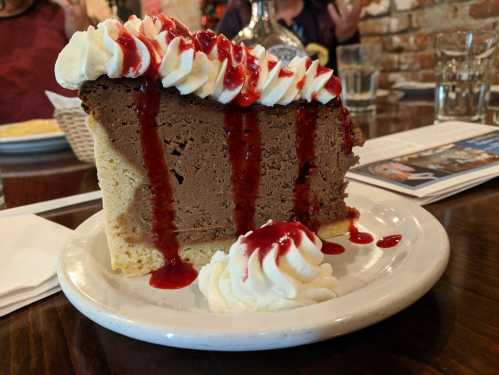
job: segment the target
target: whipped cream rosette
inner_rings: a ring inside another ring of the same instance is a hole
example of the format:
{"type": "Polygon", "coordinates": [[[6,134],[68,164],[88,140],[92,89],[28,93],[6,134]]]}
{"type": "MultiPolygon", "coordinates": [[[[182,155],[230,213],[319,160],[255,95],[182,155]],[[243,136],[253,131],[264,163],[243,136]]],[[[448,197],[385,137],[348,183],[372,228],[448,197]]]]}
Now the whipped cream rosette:
{"type": "Polygon", "coordinates": [[[229,255],[220,251],[214,254],[210,263],[202,268],[199,275],[199,288],[208,301],[211,310],[217,312],[242,311],[270,311],[307,305],[327,300],[335,297],[336,280],[332,275],[332,266],[328,263],[322,263],[324,256],[321,250],[322,242],[316,235],[303,225],[297,222],[275,222],[270,221],[263,226],[242,236],[230,247],[229,255]]]}
{"type": "Polygon", "coordinates": [[[210,97],[221,103],[234,102],[242,106],[258,103],[268,106],[285,105],[297,100],[318,101],[324,104],[341,94],[340,82],[331,69],[321,67],[318,61],[313,61],[306,57],[295,57],[286,68],[277,58],[260,46],[251,48],[233,43],[223,36],[209,31],[191,32],[177,20],[160,15],[153,17],[146,16],[143,20],[133,16],[124,24],[116,20],[107,20],[82,32],[76,32],[59,55],[55,67],[56,79],[61,86],[70,89],[78,89],[86,81],[94,80],[103,75],[113,78],[136,78],[142,76],[159,79],[164,87],[176,87],[182,95],[194,94],[202,98],[210,97]]]}

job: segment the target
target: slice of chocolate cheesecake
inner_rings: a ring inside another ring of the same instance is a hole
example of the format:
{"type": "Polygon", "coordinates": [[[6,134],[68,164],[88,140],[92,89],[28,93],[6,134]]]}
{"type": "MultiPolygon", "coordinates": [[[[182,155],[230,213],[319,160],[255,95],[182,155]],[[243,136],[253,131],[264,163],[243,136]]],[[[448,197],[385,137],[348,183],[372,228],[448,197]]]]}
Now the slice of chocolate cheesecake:
{"type": "Polygon", "coordinates": [[[95,137],[95,153],[106,221],[106,230],[113,268],[130,275],[140,275],[155,271],[150,282],[155,286],[171,288],[187,285],[197,275],[190,264],[198,266],[207,262],[213,251],[225,247],[239,235],[262,225],[270,219],[277,221],[300,221],[325,239],[347,231],[350,218],[345,202],[345,172],[357,161],[351,149],[362,142],[359,130],[353,125],[339,98],[341,87],[331,71],[306,58],[294,60],[286,67],[261,47],[249,48],[233,44],[223,37],[209,32],[191,33],[177,21],[163,16],[141,20],[133,18],[124,25],[111,21],[74,38],[60,55],[56,67],[57,80],[65,87],[79,88],[83,106],[89,115],[88,123],[95,137]]]}

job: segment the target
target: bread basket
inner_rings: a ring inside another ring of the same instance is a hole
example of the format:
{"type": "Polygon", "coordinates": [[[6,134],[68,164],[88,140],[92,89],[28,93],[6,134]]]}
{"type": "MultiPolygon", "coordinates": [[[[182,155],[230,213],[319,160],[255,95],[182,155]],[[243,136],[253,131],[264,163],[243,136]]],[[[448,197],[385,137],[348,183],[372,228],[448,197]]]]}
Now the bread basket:
{"type": "Polygon", "coordinates": [[[83,162],[95,164],[94,151],[94,143],[92,134],[86,124],[86,119],[87,115],[81,107],[73,107],[71,108],[55,109],[54,115],[60,127],[65,134],[68,141],[73,151],[78,159],[83,162]]]}

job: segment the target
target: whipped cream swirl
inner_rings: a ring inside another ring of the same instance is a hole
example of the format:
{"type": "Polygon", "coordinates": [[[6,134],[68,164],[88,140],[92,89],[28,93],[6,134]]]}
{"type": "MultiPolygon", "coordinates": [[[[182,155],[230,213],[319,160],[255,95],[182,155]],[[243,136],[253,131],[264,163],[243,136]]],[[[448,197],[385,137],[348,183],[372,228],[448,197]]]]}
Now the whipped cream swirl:
{"type": "Polygon", "coordinates": [[[328,263],[322,263],[324,256],[321,251],[322,244],[319,238],[307,228],[298,222],[287,223],[270,221],[263,226],[240,237],[231,247],[228,255],[220,251],[214,254],[210,262],[201,269],[198,279],[199,288],[208,301],[210,309],[215,312],[246,311],[270,311],[307,305],[327,300],[335,297],[336,280],[332,275],[332,266],[328,263]]]}
{"type": "Polygon", "coordinates": [[[142,20],[133,15],[124,25],[116,20],[106,20],[82,32],[76,32],[60,53],[55,66],[56,81],[62,86],[69,89],[79,89],[85,81],[92,81],[103,75],[113,78],[125,77],[132,78],[143,76],[161,80],[163,87],[176,87],[182,95],[194,94],[202,98],[210,97],[221,103],[234,102],[244,107],[256,102],[270,107],[276,104],[285,105],[295,100],[318,101],[325,104],[341,93],[341,86],[337,77],[333,76],[333,71],[306,57],[295,57],[285,68],[282,62],[259,45],[252,48],[234,44],[222,35],[217,35],[210,31],[191,32],[185,26],[175,19],[160,15],[152,17],[147,16],[142,20]]]}

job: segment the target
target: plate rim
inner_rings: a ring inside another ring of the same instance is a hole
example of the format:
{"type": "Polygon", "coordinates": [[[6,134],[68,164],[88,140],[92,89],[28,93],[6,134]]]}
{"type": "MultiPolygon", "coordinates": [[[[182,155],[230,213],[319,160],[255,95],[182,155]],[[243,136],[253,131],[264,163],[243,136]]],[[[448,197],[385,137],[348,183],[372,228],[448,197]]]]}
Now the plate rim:
{"type": "MultiPolygon", "coordinates": [[[[402,266],[389,275],[341,297],[317,304],[294,309],[275,312],[241,313],[233,314],[217,314],[206,312],[181,311],[166,307],[155,306],[164,313],[164,320],[161,324],[142,321],[129,312],[118,312],[111,306],[107,306],[95,301],[70,280],[63,264],[68,248],[63,251],[57,260],[57,273],[62,290],[71,303],[82,313],[101,326],[129,337],[156,344],[192,349],[234,351],[273,349],[300,345],[323,340],[355,331],[378,322],[397,313],[420,298],[439,280],[448,263],[450,246],[447,234],[438,220],[428,212],[414,203],[399,199],[376,203],[385,205],[394,204],[403,211],[413,213],[413,217],[419,221],[422,233],[431,233],[431,237],[425,236],[419,248],[432,237],[431,243],[437,238],[438,249],[433,249],[435,258],[424,260],[431,266],[416,274],[412,284],[407,284],[407,275],[400,274],[407,266],[402,266]],[[246,318],[250,313],[254,322],[267,322],[277,319],[283,322],[290,321],[296,322],[293,327],[283,326],[254,329],[255,324],[249,325],[244,329],[236,324],[238,319],[246,318]],[[208,316],[217,323],[217,328],[201,327],[197,325],[191,325],[192,314],[199,319],[208,316]],[[368,303],[356,303],[372,291],[378,293],[376,299],[367,299],[368,303]],[[339,316],[334,308],[344,309],[351,304],[348,315],[339,316]],[[389,293],[379,291],[388,287],[393,287],[389,293]],[[230,328],[225,330],[219,328],[222,322],[230,328]],[[332,308],[333,315],[325,317],[321,314],[325,312],[331,313],[332,308]]],[[[100,211],[90,217],[77,228],[89,223],[103,213],[100,211]]]]}
{"type": "Polygon", "coordinates": [[[44,140],[63,137],[66,135],[63,131],[58,131],[60,132],[44,133],[35,135],[31,135],[14,137],[0,137],[0,144],[22,143],[29,142],[44,140]]]}
{"type": "Polygon", "coordinates": [[[0,142],[0,155],[7,155],[30,154],[41,152],[42,153],[56,151],[69,148],[70,144],[64,134],[63,136],[48,137],[26,141],[6,142],[0,142]]]}

